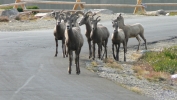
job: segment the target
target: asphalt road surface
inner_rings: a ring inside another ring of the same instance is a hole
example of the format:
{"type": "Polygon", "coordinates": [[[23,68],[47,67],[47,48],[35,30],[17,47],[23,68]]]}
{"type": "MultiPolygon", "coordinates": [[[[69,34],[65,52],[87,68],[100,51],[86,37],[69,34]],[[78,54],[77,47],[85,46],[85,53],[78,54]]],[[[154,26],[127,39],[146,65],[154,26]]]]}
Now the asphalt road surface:
{"type": "MultiPolygon", "coordinates": [[[[145,96],[140,95],[130,91],[107,79],[101,78],[95,73],[88,70],[84,68],[85,64],[84,62],[88,59],[88,47],[87,42],[83,34],[85,41],[81,53],[80,61],[81,73],[80,75],[76,75],[75,66],[71,67],[73,68],[70,76],[67,71],[68,67],[68,58],[62,58],[61,49],[61,42],[59,42],[59,52],[58,57],[54,57],[55,51],[55,44],[54,37],[52,33],[53,30],[44,30],[40,31],[36,31],[14,32],[0,32],[0,100],[153,100],[145,96]]],[[[139,18],[125,19],[125,23],[130,24],[138,22],[144,26],[145,30],[145,36],[148,42],[152,42],[160,40],[168,39],[172,37],[176,36],[177,30],[177,17],[166,17],[162,16],[160,17],[145,17],[139,18]]],[[[107,26],[111,33],[113,29],[110,21],[102,22],[102,24],[107,26]]],[[[137,40],[134,38],[130,40],[128,46],[130,47],[138,44],[137,40]]],[[[109,38],[108,48],[111,47],[111,42],[109,38]]],[[[85,27],[81,26],[83,32],[84,34],[85,27]]],[[[141,47],[142,50],[145,47],[141,47]]]]}

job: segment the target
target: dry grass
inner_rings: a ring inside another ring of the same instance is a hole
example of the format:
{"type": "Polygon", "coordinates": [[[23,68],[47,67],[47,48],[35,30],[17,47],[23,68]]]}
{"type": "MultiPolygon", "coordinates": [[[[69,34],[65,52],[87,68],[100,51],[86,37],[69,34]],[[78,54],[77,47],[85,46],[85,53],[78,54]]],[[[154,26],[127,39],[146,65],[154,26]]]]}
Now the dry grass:
{"type": "Polygon", "coordinates": [[[134,87],[136,86],[132,87],[122,84],[118,84],[121,86],[124,88],[125,88],[139,94],[142,94],[143,93],[141,89],[138,87],[134,87]]]}
{"type": "Polygon", "coordinates": [[[38,18],[36,17],[32,14],[22,14],[18,16],[15,18],[19,18],[18,19],[23,21],[26,20],[36,20],[38,18]]]}
{"type": "Polygon", "coordinates": [[[138,60],[141,56],[142,58],[142,54],[138,52],[134,52],[133,54],[132,52],[131,59],[136,60],[138,60]]]}
{"type": "Polygon", "coordinates": [[[107,58],[106,60],[105,58],[103,62],[107,63],[106,64],[106,66],[113,68],[123,69],[122,68],[122,66],[116,62],[113,58],[107,58]]]}
{"type": "Polygon", "coordinates": [[[142,78],[146,78],[148,80],[152,82],[153,80],[153,82],[164,81],[170,80],[170,74],[165,72],[157,72],[153,70],[152,66],[148,65],[150,64],[143,63],[140,63],[136,64],[133,68],[133,69],[136,74],[137,78],[142,79],[142,78]]]}
{"type": "Polygon", "coordinates": [[[92,61],[91,64],[93,67],[97,67],[98,65],[99,64],[95,61],[92,61]]]}
{"type": "Polygon", "coordinates": [[[142,94],[142,90],[138,87],[130,87],[130,90],[139,94],[142,94]]]}
{"type": "Polygon", "coordinates": [[[9,22],[9,18],[6,16],[1,16],[0,18],[0,22],[9,22]]]}
{"type": "Polygon", "coordinates": [[[174,16],[177,15],[177,12],[170,12],[170,16],[174,16]]]}

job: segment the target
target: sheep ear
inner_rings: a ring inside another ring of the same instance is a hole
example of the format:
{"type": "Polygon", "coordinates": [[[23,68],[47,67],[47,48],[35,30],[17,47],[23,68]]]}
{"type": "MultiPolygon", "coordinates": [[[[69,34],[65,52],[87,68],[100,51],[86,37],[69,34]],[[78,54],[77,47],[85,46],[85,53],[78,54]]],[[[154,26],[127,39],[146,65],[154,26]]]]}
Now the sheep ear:
{"type": "Polygon", "coordinates": [[[118,15],[121,16],[121,13],[118,15]]]}

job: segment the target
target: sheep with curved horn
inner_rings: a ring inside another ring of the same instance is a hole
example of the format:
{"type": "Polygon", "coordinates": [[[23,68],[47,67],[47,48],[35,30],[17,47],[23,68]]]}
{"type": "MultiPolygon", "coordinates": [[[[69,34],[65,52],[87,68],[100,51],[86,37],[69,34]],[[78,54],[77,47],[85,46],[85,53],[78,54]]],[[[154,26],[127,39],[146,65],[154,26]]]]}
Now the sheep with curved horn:
{"type": "Polygon", "coordinates": [[[65,39],[64,32],[65,34],[66,25],[62,18],[61,19],[61,15],[60,15],[63,11],[63,10],[59,12],[53,12],[53,16],[54,15],[56,20],[56,24],[54,28],[54,32],[53,33],[55,37],[56,46],[56,50],[55,57],[57,57],[58,51],[58,40],[62,40],[62,46],[63,58],[65,58],[66,51],[65,44],[65,39]]]}
{"type": "Polygon", "coordinates": [[[86,12],[85,15],[83,12],[83,17],[82,18],[79,22],[80,27],[81,26],[85,24],[86,28],[85,36],[86,36],[89,47],[89,59],[90,59],[92,55],[91,44],[91,40],[90,36],[92,29],[91,23],[91,19],[89,15],[91,13],[92,15],[92,12],[88,11],[90,12],[86,12]]]}
{"type": "Polygon", "coordinates": [[[127,51],[126,40],[125,35],[123,30],[118,28],[118,24],[117,20],[113,20],[112,22],[114,30],[112,34],[111,41],[112,39],[112,48],[113,56],[115,60],[119,61],[119,54],[120,44],[122,43],[123,44],[124,52],[124,61],[126,61],[126,55],[125,55],[127,51]],[[114,45],[116,48],[116,55],[115,57],[114,49],[114,45]]]}
{"type": "Polygon", "coordinates": [[[139,43],[137,51],[139,50],[140,42],[141,41],[139,37],[139,36],[144,40],[145,44],[145,48],[147,51],[147,46],[145,37],[144,36],[144,30],[143,26],[139,23],[138,23],[131,25],[125,25],[124,23],[124,19],[121,15],[121,14],[117,17],[118,25],[119,23],[119,28],[123,29],[123,30],[125,34],[126,40],[126,44],[128,44],[128,39],[132,37],[136,37],[136,39],[137,39],[139,43]]]}
{"type": "Polygon", "coordinates": [[[101,57],[101,51],[102,45],[104,46],[104,50],[106,54],[105,53],[105,58],[107,58],[107,44],[109,36],[109,34],[110,34],[108,30],[105,26],[101,25],[97,25],[97,23],[102,19],[97,19],[101,16],[99,16],[94,20],[92,22],[93,26],[92,24],[92,31],[90,35],[90,37],[92,41],[93,45],[92,43],[93,48],[92,46],[93,51],[92,58],[94,61],[95,57],[95,45],[97,42],[98,48],[98,58],[101,59],[103,59],[103,55],[102,58],[101,57]]]}
{"type": "Polygon", "coordinates": [[[76,74],[80,74],[79,59],[79,57],[81,50],[82,47],[84,42],[83,35],[82,37],[81,31],[79,27],[73,27],[73,21],[72,17],[75,15],[72,16],[72,15],[67,18],[66,26],[67,26],[65,31],[65,35],[66,41],[65,39],[65,44],[68,50],[67,51],[69,54],[69,62],[68,73],[71,74],[71,70],[73,55],[73,51],[75,51],[75,55],[76,59],[75,57],[76,70],[76,74]]]}

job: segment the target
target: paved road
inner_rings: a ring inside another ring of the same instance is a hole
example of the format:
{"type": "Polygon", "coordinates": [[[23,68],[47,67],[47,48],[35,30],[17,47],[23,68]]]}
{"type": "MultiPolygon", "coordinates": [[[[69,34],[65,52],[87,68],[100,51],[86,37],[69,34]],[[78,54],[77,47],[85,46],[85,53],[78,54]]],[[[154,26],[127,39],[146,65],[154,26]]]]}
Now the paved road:
{"type": "MultiPolygon", "coordinates": [[[[136,94],[123,88],[117,84],[109,80],[100,77],[94,73],[87,70],[83,67],[85,66],[84,61],[89,60],[84,56],[88,54],[88,48],[86,40],[85,41],[84,46],[81,53],[81,59],[82,63],[80,64],[81,68],[81,74],[76,76],[75,70],[75,66],[73,66],[72,74],[68,75],[67,71],[68,63],[68,58],[62,58],[60,53],[62,51],[59,47],[59,53],[58,57],[54,57],[55,49],[55,45],[54,38],[52,34],[52,30],[44,30],[40,31],[13,32],[0,32],[0,100],[153,100],[150,98],[136,94]]],[[[141,18],[126,19],[125,23],[133,23],[138,22],[142,23],[145,28],[145,35],[149,43],[157,40],[166,39],[170,38],[172,36],[176,36],[177,28],[176,21],[177,17],[144,17],[141,18]]],[[[108,26],[110,33],[112,29],[111,22],[103,22],[103,24],[108,26]]],[[[130,39],[129,46],[138,44],[137,43],[136,39],[130,39]]],[[[111,46],[111,42],[109,40],[109,46],[111,46]]],[[[84,27],[82,27],[82,31],[84,31],[84,27]]],[[[61,46],[61,42],[59,42],[59,46],[61,46]]]]}

